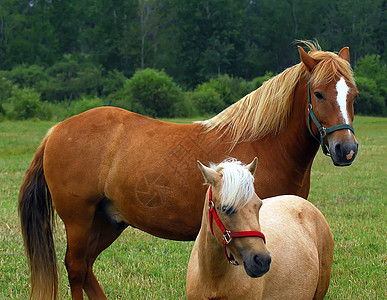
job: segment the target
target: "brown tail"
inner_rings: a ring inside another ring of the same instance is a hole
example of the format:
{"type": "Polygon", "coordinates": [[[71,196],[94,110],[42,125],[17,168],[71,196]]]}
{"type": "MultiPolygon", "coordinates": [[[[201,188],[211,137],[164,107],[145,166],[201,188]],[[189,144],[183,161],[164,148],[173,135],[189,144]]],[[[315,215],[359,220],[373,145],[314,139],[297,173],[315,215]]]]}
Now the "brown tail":
{"type": "Polygon", "coordinates": [[[31,299],[57,299],[58,287],[57,260],[54,245],[52,230],[54,224],[54,220],[53,216],[54,212],[50,193],[48,189],[44,175],[43,164],[43,160],[44,152],[47,140],[47,135],[37,150],[24,179],[19,196],[19,214],[21,221],[22,232],[31,275],[31,299]]]}

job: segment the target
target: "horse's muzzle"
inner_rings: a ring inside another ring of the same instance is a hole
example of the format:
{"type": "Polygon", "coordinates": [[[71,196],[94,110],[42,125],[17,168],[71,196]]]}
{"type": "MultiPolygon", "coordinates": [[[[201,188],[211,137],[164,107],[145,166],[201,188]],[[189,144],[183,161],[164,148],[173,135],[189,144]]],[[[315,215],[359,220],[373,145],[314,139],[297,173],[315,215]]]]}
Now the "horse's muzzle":
{"type": "Polygon", "coordinates": [[[249,276],[254,278],[263,276],[263,275],[269,271],[271,262],[271,257],[269,253],[265,254],[256,254],[252,255],[247,258],[242,255],[243,260],[243,264],[246,272],[249,276]]]}
{"type": "Polygon", "coordinates": [[[347,143],[338,142],[330,144],[329,146],[329,150],[332,161],[333,161],[334,165],[339,166],[348,166],[352,164],[356,157],[358,152],[358,143],[356,140],[355,142],[347,143]]]}

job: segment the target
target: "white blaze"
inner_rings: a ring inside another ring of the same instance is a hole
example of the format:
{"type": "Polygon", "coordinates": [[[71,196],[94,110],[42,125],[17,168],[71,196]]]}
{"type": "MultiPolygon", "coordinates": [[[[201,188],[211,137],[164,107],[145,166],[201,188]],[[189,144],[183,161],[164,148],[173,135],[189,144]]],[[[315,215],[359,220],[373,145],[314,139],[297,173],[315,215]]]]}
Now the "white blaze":
{"type": "Polygon", "coordinates": [[[349,124],[349,119],[347,109],[347,96],[349,89],[349,88],[342,76],[339,81],[338,81],[336,85],[337,95],[337,102],[339,106],[340,110],[346,124],[349,124]]]}

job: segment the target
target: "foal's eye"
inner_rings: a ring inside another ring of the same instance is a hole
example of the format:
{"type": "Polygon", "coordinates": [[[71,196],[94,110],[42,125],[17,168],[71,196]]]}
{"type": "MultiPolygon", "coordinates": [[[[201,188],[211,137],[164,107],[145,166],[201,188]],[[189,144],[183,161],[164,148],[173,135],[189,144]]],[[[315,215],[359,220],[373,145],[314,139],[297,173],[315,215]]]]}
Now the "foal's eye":
{"type": "Polygon", "coordinates": [[[234,208],[231,206],[223,206],[221,209],[223,213],[224,213],[230,216],[231,215],[235,212],[234,208]]]}
{"type": "Polygon", "coordinates": [[[324,97],[323,96],[320,92],[314,92],[314,94],[318,100],[323,100],[324,97]]]}

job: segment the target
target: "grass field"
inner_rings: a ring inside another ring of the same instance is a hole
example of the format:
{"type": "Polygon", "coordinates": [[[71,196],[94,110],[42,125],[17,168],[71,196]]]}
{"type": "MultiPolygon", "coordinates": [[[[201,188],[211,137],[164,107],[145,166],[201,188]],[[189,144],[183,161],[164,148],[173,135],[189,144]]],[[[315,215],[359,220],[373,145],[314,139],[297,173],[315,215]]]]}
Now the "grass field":
{"type": "MultiPolygon", "coordinates": [[[[309,198],[326,216],[335,237],[335,248],[331,284],[326,299],[387,299],[386,286],[386,230],[387,226],[386,205],[387,187],[386,183],[387,163],[387,118],[357,117],[354,125],[360,146],[359,154],[353,166],[342,168],[334,167],[330,159],[319,152],[313,164],[311,189],[309,198]]],[[[185,275],[192,242],[178,242],[159,239],[137,230],[129,228],[122,234],[120,238],[99,257],[95,265],[95,272],[109,299],[185,299],[185,275]]],[[[38,145],[53,122],[41,122],[26,121],[22,122],[0,122],[0,299],[27,299],[29,292],[29,277],[17,212],[17,196],[23,176],[38,145]]],[[[60,299],[71,299],[67,275],[63,262],[65,250],[65,239],[63,226],[60,221],[55,236],[57,254],[60,267],[60,299]]]]}

